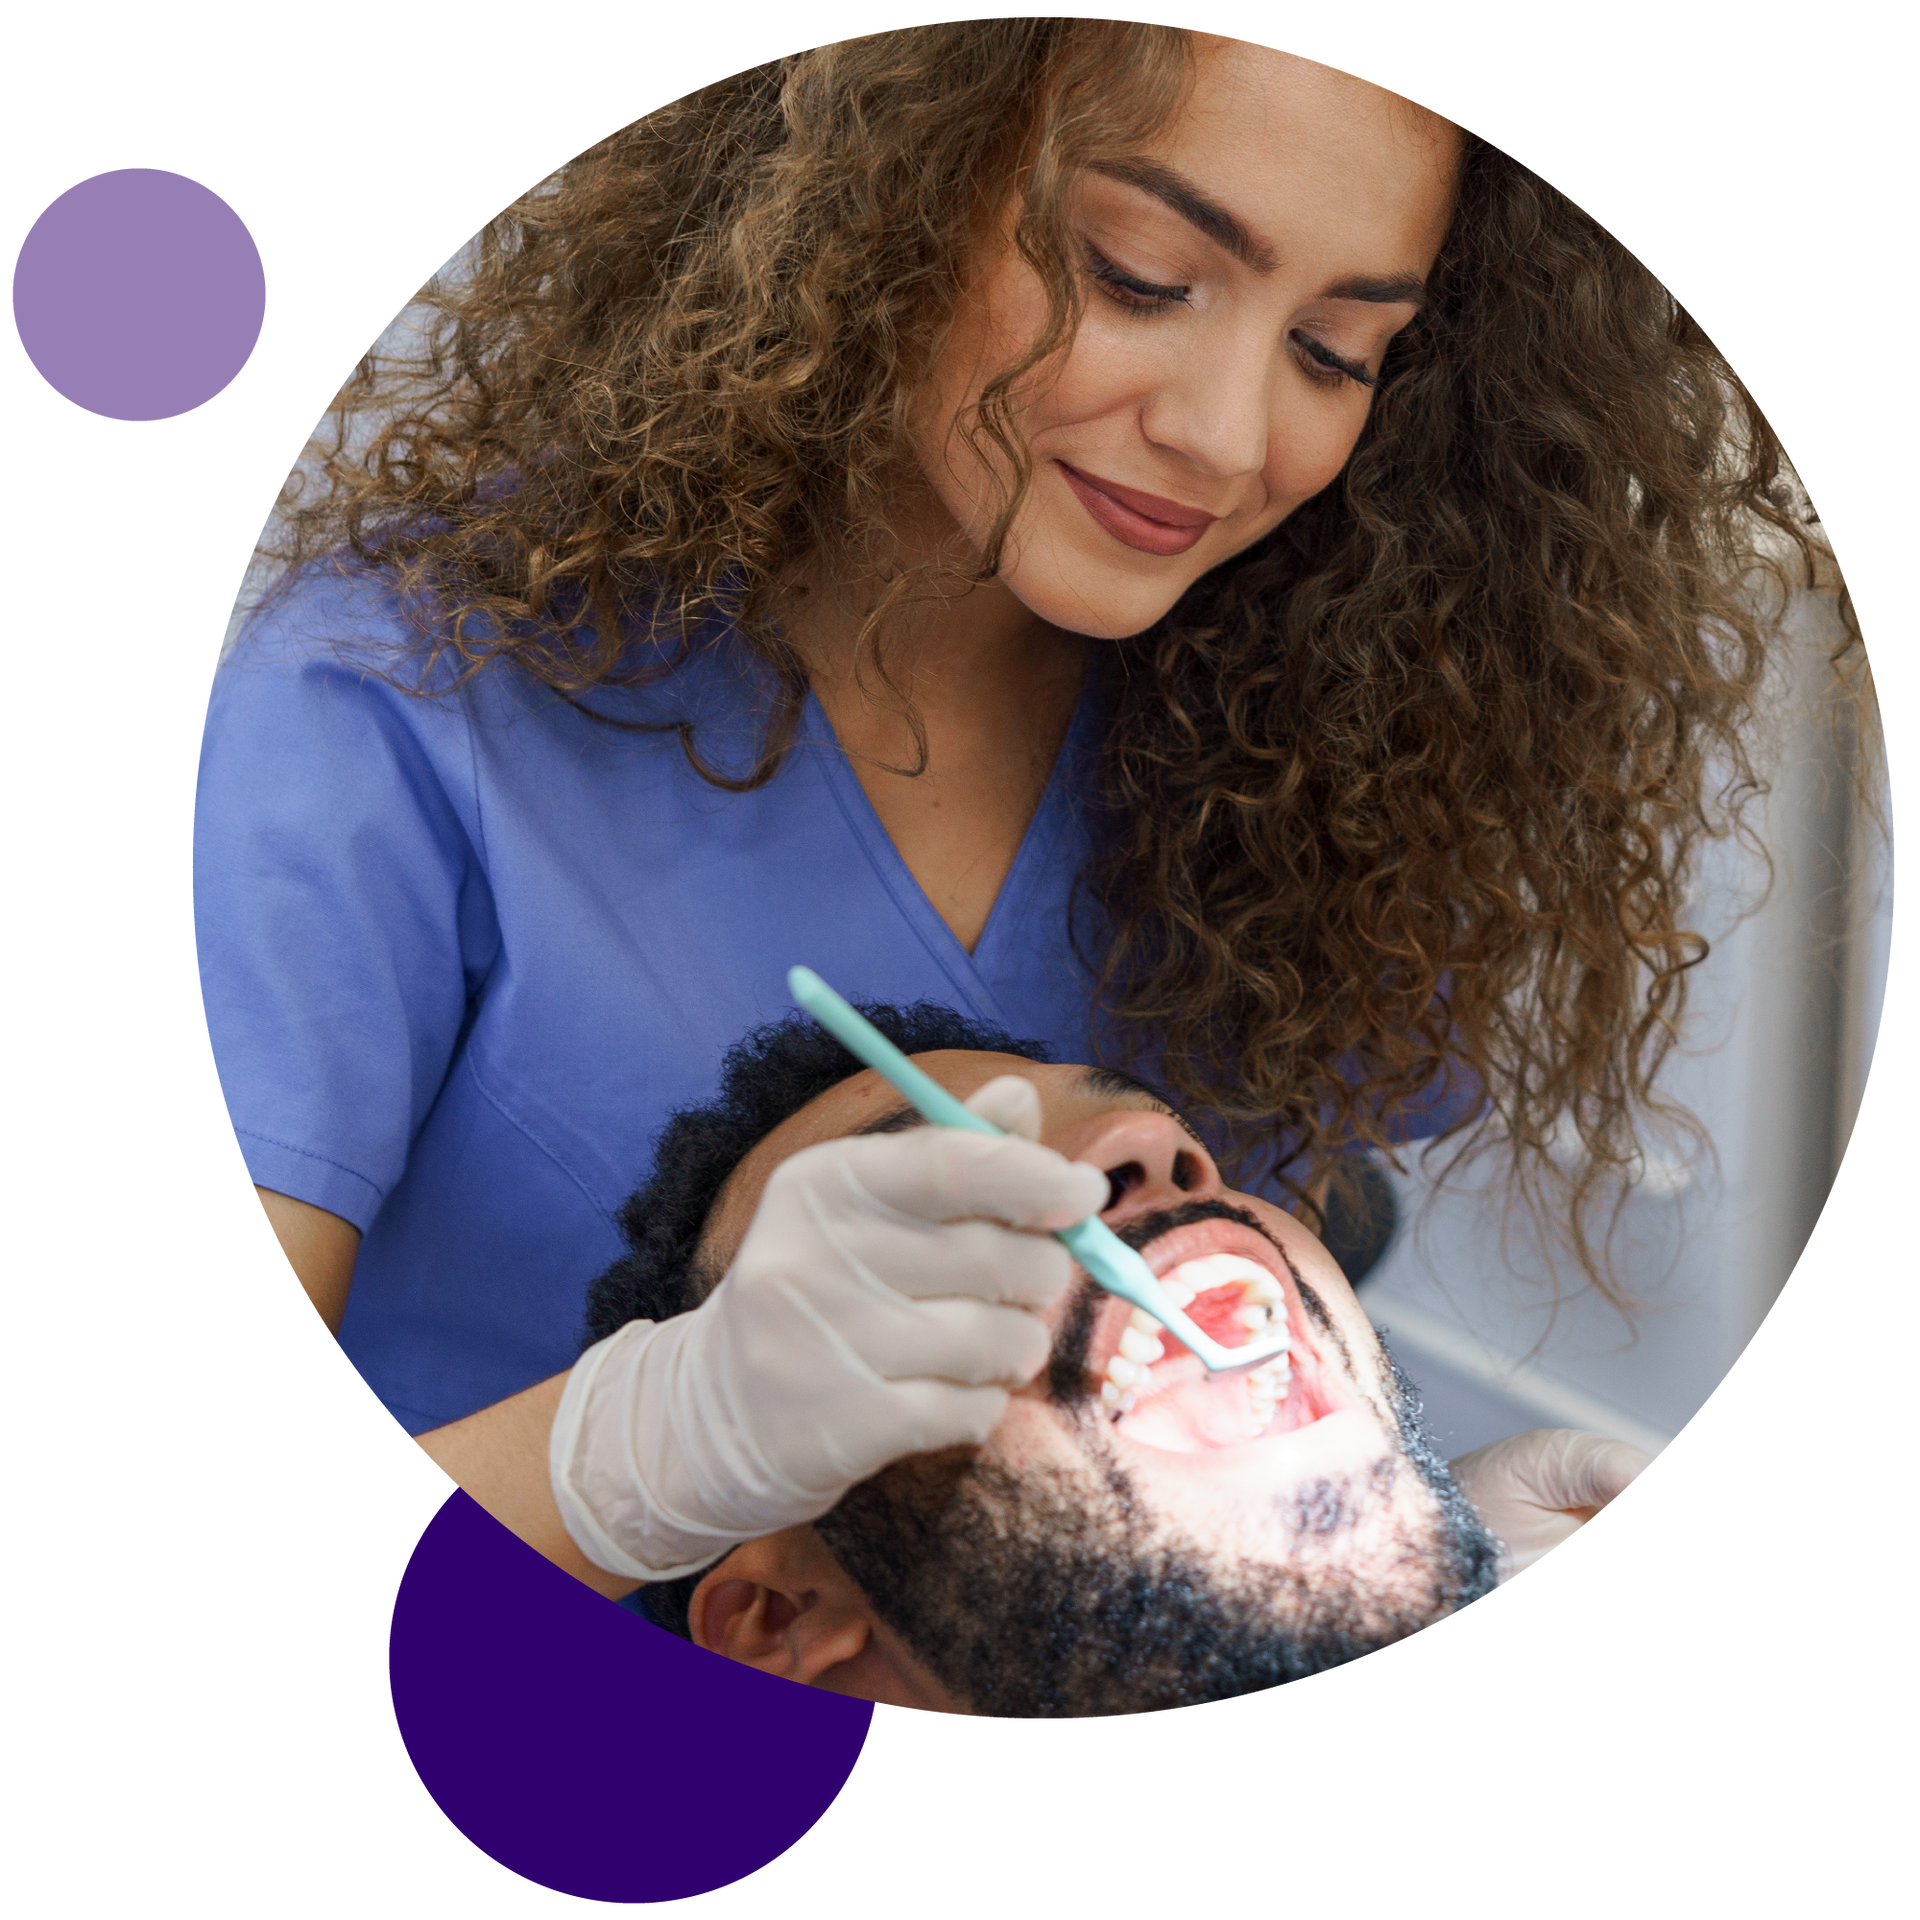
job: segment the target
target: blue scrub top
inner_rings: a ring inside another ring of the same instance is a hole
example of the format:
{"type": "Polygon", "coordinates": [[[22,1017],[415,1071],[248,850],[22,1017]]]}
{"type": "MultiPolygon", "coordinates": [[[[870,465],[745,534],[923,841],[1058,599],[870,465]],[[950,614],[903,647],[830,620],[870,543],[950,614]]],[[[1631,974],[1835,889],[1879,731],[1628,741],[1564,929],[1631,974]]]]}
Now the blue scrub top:
{"type": "MultiPolygon", "coordinates": [[[[410,1433],[458,1419],[570,1366],[580,1348],[586,1286],[623,1248],[611,1216],[649,1171],[652,1140],[671,1112],[714,1095],[722,1053],[752,1027],[789,1013],[784,972],[803,961],[854,1000],[937,1002],[1050,1046],[1060,1060],[1090,1059],[1090,978],[1067,933],[1075,877],[1093,847],[1089,797],[1099,722],[1088,694],[975,952],[967,954],[913,880],[811,699],[794,752],[763,788],[730,794],[697,775],[675,734],[604,726],[508,666],[426,695],[391,683],[412,633],[383,575],[317,568],[270,601],[217,672],[203,750],[196,824],[196,918],[208,1024],[225,1094],[254,1183],[344,1216],[364,1233],[340,1338],[351,1360],[410,1433]]],[[[594,694],[595,709],[628,721],[693,722],[704,759],[734,773],[751,766],[769,694],[745,646],[721,633],[660,686],[594,694]]],[[[1394,1128],[1405,1139],[1435,1133],[1478,1102],[1477,1087],[1459,1085],[1394,1128]]]]}

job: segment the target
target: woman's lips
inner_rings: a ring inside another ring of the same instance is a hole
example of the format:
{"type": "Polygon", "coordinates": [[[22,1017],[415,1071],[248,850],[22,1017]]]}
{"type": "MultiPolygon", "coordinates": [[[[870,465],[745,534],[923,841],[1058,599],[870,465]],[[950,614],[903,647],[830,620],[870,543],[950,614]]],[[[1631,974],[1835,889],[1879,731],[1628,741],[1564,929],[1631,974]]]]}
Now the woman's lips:
{"type": "Polygon", "coordinates": [[[1185,553],[1197,544],[1217,516],[1083,473],[1061,461],[1055,461],[1067,483],[1094,520],[1112,536],[1130,548],[1160,557],[1174,557],[1185,553]]]}

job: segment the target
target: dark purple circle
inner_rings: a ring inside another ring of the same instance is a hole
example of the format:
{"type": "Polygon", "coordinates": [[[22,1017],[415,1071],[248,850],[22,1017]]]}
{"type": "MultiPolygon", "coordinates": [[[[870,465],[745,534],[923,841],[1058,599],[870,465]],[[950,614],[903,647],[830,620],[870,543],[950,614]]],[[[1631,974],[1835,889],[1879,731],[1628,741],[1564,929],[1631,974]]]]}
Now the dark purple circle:
{"type": "Polygon", "coordinates": [[[14,314],[24,348],[41,375],[66,398],[92,412],[123,420],[160,420],[198,407],[226,387],[247,361],[260,333],[265,303],[264,271],[248,228],[220,197],[190,178],[153,169],[126,169],[91,177],[60,196],[38,218],[21,249],[14,274],[14,314]]]}
{"type": "Polygon", "coordinates": [[[390,1643],[390,1684],[401,1735],[422,1782],[451,1821],[474,1843],[513,1872],[561,1893],[609,1902],[653,1902],[699,1895],[755,1872],[804,1836],[834,1800],[853,1768],[871,1723],[872,1705],[784,1681],[705,1653],[594,1593],[523,1544],[462,1492],[455,1492],[423,1532],[396,1594],[390,1643]]]}

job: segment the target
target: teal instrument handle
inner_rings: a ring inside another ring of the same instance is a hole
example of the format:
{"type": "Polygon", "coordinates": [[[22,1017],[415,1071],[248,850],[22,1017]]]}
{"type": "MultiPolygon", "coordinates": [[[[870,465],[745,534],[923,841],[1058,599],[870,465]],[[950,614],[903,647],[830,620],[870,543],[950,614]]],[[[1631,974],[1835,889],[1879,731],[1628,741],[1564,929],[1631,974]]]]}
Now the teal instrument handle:
{"type": "MultiPolygon", "coordinates": [[[[1253,1367],[1289,1349],[1287,1332],[1235,1348],[1222,1347],[1173,1304],[1144,1260],[1095,1215],[1055,1233],[1089,1275],[1108,1291],[1144,1310],[1215,1372],[1253,1367]]],[[[809,968],[791,967],[786,980],[794,1001],[905,1097],[929,1122],[998,1137],[1003,1131],[972,1111],[917,1066],[809,968]]]]}

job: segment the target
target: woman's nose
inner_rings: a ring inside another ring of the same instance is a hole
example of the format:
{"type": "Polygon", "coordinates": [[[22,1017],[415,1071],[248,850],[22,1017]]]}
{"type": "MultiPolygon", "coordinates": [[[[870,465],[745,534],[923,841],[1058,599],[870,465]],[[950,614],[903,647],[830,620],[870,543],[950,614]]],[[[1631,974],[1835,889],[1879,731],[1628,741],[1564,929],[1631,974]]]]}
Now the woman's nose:
{"type": "Polygon", "coordinates": [[[1122,1109],[1102,1115],[1077,1142],[1061,1145],[1069,1158],[1097,1166],[1108,1176],[1109,1196],[1101,1216],[1110,1224],[1198,1199],[1216,1198],[1225,1189],[1209,1152],[1168,1114],[1122,1109]]]}
{"type": "Polygon", "coordinates": [[[1196,354],[1183,361],[1177,374],[1150,397],[1141,413],[1141,429],[1148,442],[1172,452],[1211,479],[1236,479],[1262,471],[1267,462],[1271,407],[1272,360],[1267,353],[1229,347],[1216,354],[1196,354]]]}

